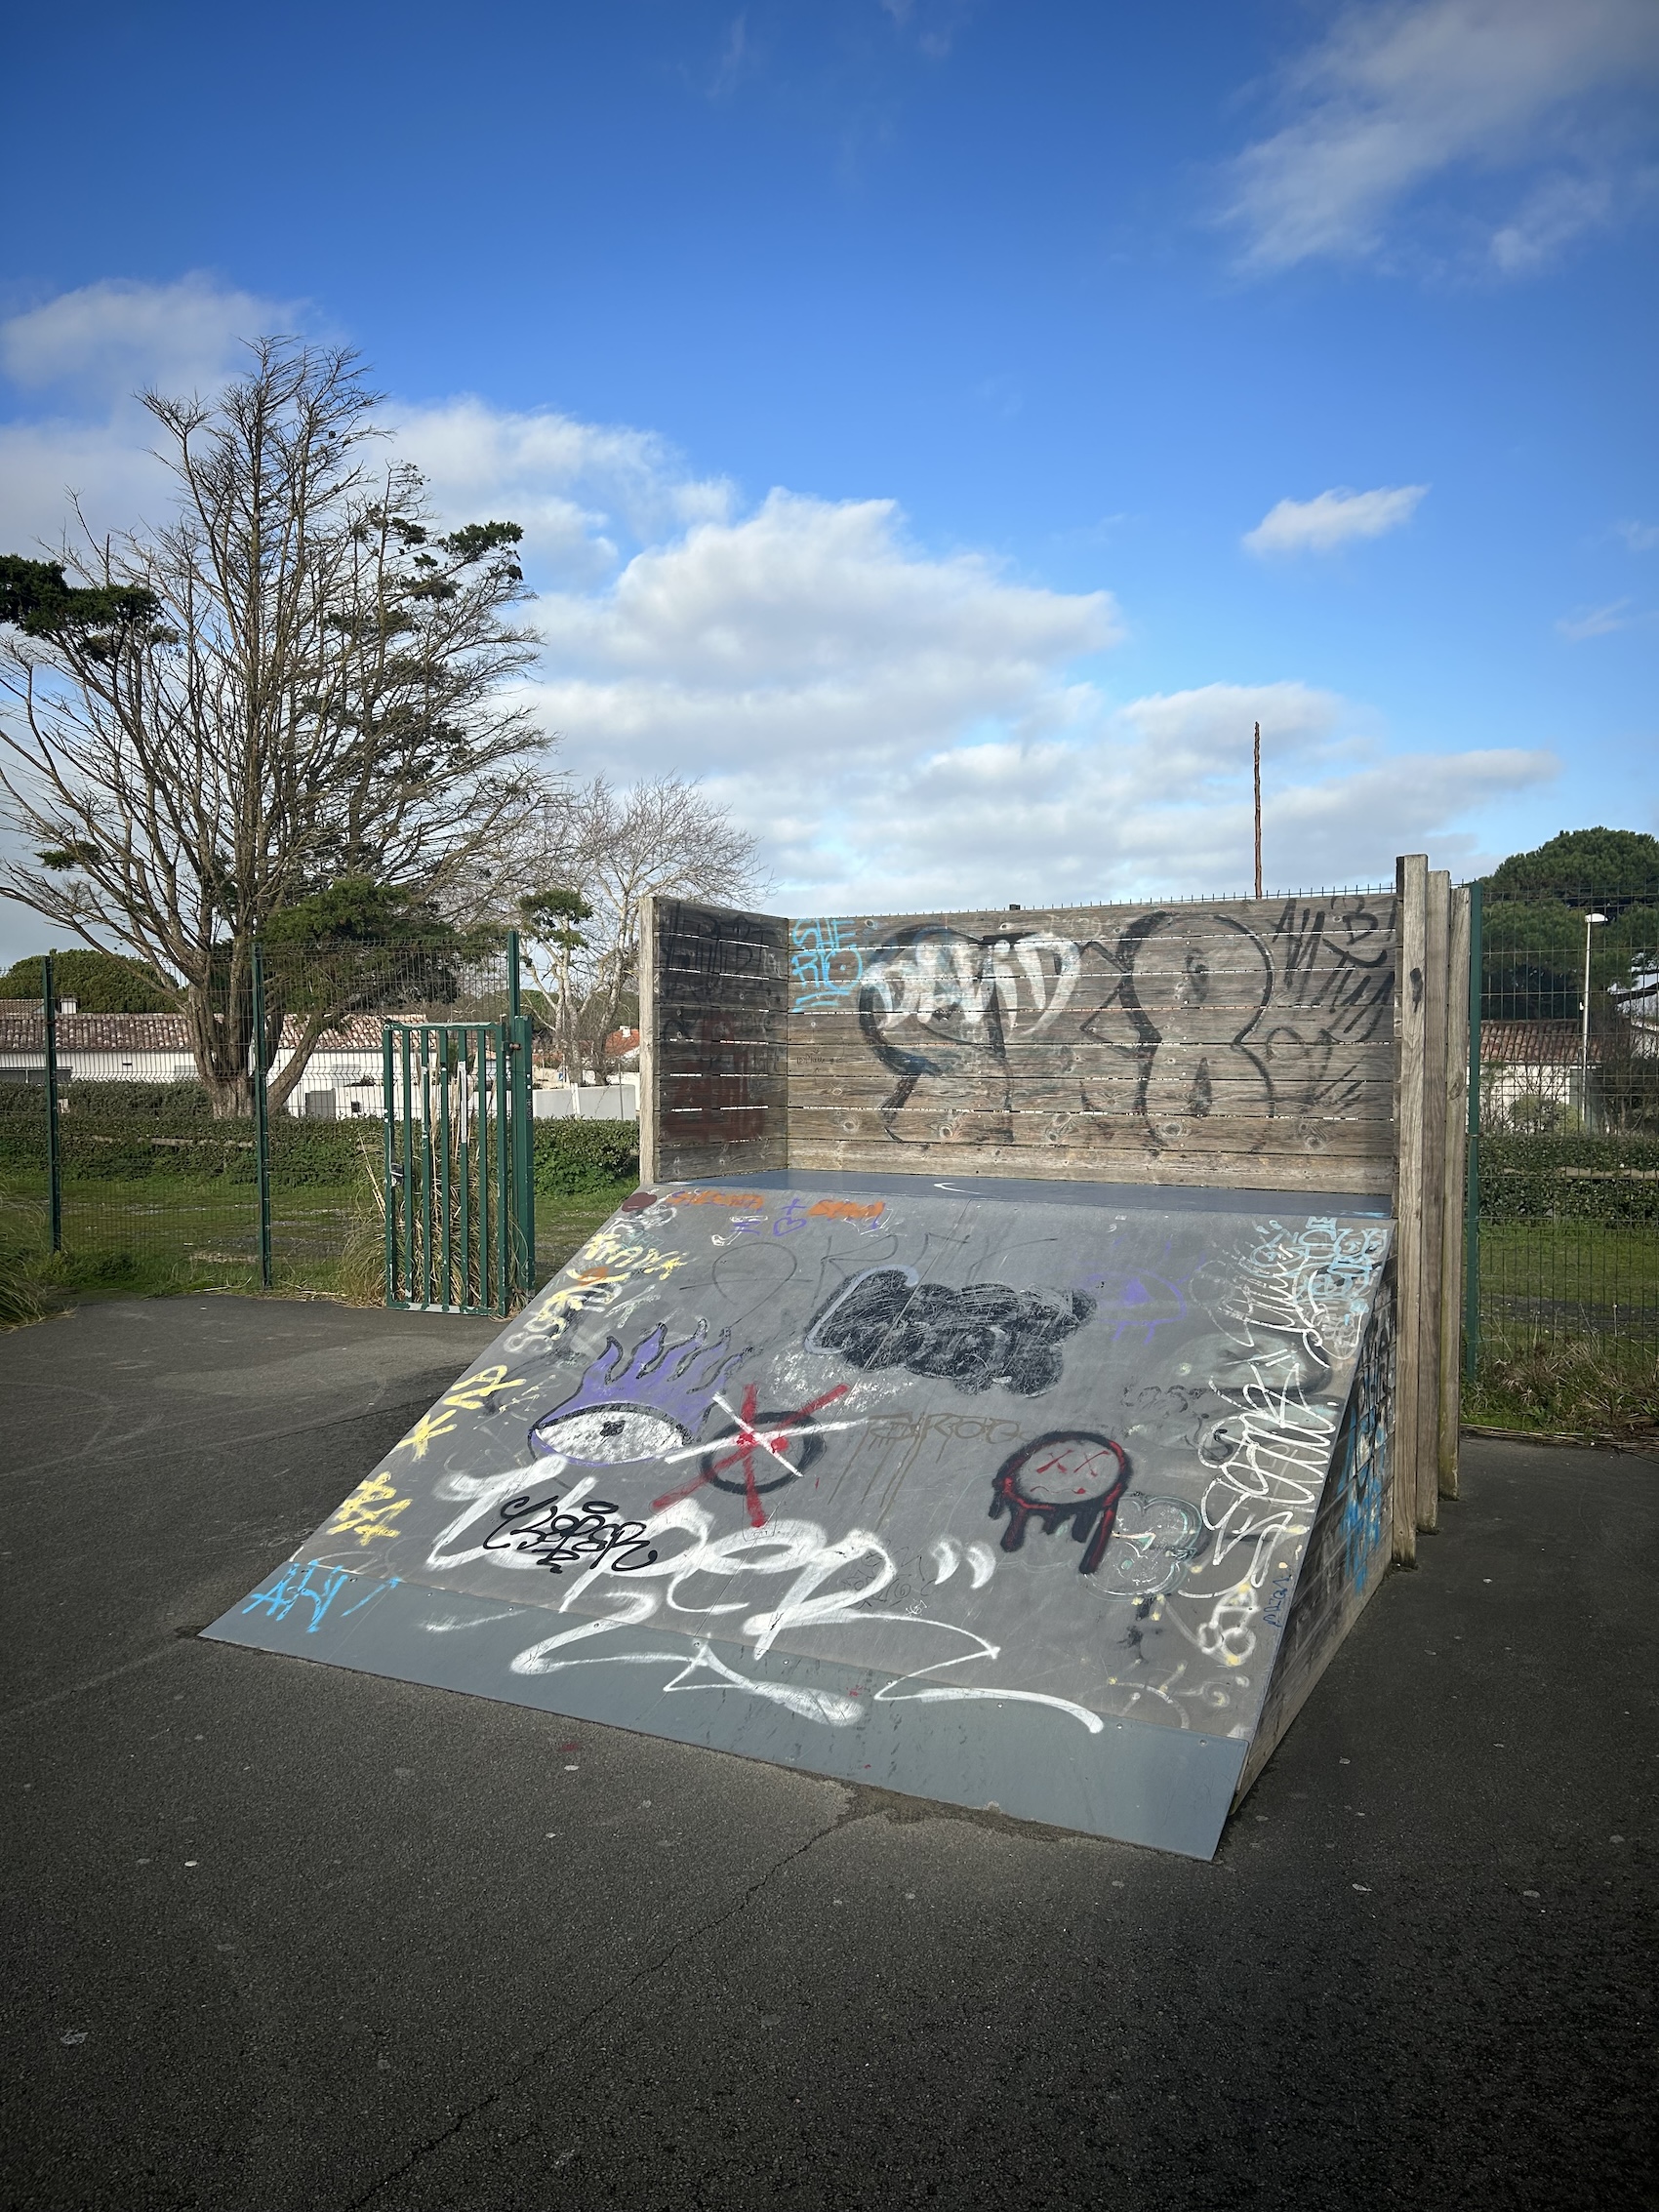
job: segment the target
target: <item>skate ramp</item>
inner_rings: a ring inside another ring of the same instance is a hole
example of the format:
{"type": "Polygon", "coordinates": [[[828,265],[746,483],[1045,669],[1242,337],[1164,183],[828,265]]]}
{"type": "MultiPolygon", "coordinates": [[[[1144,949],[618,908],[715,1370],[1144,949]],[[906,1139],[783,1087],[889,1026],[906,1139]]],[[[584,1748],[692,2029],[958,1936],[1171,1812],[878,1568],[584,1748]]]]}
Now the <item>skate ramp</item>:
{"type": "Polygon", "coordinates": [[[213,1638],[546,1709],[889,1789],[1197,1855],[1212,1854],[1228,1813],[1387,1562],[1389,1220],[1362,1199],[1021,1184],[774,1175],[638,1192],[301,1548],[207,1631],[213,1638]]]}

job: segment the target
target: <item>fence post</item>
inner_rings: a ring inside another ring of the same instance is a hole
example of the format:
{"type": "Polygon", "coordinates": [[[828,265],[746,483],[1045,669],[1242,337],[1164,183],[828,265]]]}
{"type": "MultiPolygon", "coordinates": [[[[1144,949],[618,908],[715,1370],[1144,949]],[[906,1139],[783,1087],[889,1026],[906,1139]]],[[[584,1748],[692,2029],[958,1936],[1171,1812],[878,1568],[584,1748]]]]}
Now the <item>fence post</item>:
{"type": "Polygon", "coordinates": [[[259,1218],[259,1251],[262,1287],[270,1291],[273,1281],[270,1202],[270,1174],[264,1000],[262,945],[256,937],[253,946],[254,1111],[259,1218]]]}
{"type": "Polygon", "coordinates": [[[1439,1365],[1438,1483],[1440,1497],[1458,1497],[1462,1359],[1460,1342],[1463,1285],[1469,1021],[1469,964],[1470,891],[1462,887],[1451,894],[1445,1071],[1439,1365]]]}
{"type": "Polygon", "coordinates": [[[385,1302],[388,1308],[398,1304],[396,1255],[397,1224],[394,1218],[394,1207],[400,1204],[400,1194],[394,1173],[394,1086],[392,1031],[390,1024],[383,1021],[383,1105],[384,1250],[385,1302]]]}
{"type": "Polygon", "coordinates": [[[43,961],[43,1001],[51,1251],[57,1253],[61,1251],[61,1185],[60,1136],[60,1110],[56,1026],[55,954],[49,950],[43,961]]]}
{"type": "Polygon", "coordinates": [[[1419,1532],[1436,1530],[1440,1484],[1442,1395],[1441,1372],[1442,1280],[1447,1135],[1448,993],[1451,884],[1448,870],[1426,871],[1423,1046],[1418,1451],[1416,1476],[1416,1515],[1419,1532]]]}
{"type": "Polygon", "coordinates": [[[1478,880],[1470,887],[1468,1157],[1466,1177],[1464,1362],[1465,1379],[1473,1384],[1477,1369],[1480,1332],[1479,1155],[1481,1074],[1481,1003],[1483,973],[1483,886],[1478,880]]]}
{"type": "Polygon", "coordinates": [[[1422,1331],[1424,1284],[1425,1050],[1427,1021],[1428,872],[1426,855],[1407,855],[1396,862],[1397,936],[1396,1016],[1395,1135],[1397,1148],[1395,1198],[1396,1248],[1396,1376],[1395,1396],[1394,1481],[1394,1557],[1398,1564],[1415,1565],[1420,1454],[1427,1448],[1421,1422],[1422,1331]]]}
{"type": "Polygon", "coordinates": [[[508,1016],[515,1023],[521,1015],[521,976],[519,932],[513,930],[508,932],[507,950],[508,1016]]]}

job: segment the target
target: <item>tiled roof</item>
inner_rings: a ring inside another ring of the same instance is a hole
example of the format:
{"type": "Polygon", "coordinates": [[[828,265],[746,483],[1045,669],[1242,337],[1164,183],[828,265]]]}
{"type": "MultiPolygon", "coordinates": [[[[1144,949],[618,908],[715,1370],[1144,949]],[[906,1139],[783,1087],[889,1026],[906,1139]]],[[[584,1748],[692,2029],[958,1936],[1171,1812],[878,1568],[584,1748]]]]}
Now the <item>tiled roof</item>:
{"type": "MultiPolygon", "coordinates": [[[[1519,1020],[1482,1020],[1480,1026],[1480,1055],[1482,1064],[1538,1066],[1567,1066],[1579,1065],[1584,1047],[1580,1023],[1561,1019],[1519,1020]]],[[[1593,1030],[1589,1040],[1588,1056],[1592,1065],[1599,1064],[1604,1057],[1600,1040],[1593,1030]]]]}
{"type": "MultiPolygon", "coordinates": [[[[348,1017],[340,1027],[324,1031],[317,1039],[314,1049],[321,1051],[371,1050],[379,1054],[382,1046],[383,1025],[380,1016],[362,1014],[348,1017]]],[[[279,1047],[281,1051],[292,1050],[298,1043],[303,1031],[302,1019],[290,1014],[284,1020],[279,1047]]]]}
{"type": "MultiPolygon", "coordinates": [[[[97,1051],[188,1053],[190,1049],[188,1026],[184,1017],[175,1014],[59,1014],[56,1025],[58,1053],[97,1051]]],[[[41,1009],[33,1005],[27,1013],[12,1013],[0,1008],[0,1050],[44,1052],[44,1021],[41,1009]]]]}
{"type": "MultiPolygon", "coordinates": [[[[94,1052],[189,1054],[191,1047],[187,1019],[180,1014],[60,1014],[56,1025],[58,1053],[94,1052]]],[[[33,1001],[0,1000],[0,1051],[45,1053],[43,1010],[33,1001]]],[[[325,1031],[315,1044],[318,1051],[380,1051],[383,1027],[378,1016],[360,1015],[347,1018],[339,1029],[325,1031]]],[[[283,1022],[279,1051],[293,1050],[303,1034],[303,1019],[290,1014],[283,1022]]]]}

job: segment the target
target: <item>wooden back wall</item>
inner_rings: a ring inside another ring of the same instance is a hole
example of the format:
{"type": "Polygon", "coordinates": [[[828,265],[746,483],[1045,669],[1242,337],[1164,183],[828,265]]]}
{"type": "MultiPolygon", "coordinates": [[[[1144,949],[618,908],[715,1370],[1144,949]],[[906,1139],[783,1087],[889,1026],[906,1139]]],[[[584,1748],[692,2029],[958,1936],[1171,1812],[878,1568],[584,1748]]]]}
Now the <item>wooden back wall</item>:
{"type": "Polygon", "coordinates": [[[1393,1180],[1397,897],[1384,893],[1322,898],[792,920],[659,900],[646,929],[644,1133],[652,1180],[770,1168],[930,1173],[1388,1193],[1393,1180]]]}

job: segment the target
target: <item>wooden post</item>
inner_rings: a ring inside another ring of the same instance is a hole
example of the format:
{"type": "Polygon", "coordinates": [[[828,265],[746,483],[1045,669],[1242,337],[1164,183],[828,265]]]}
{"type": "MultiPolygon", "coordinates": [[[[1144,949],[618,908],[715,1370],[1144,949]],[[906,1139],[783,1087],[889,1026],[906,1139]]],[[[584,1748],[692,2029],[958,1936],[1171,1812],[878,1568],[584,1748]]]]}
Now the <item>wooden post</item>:
{"type": "Polygon", "coordinates": [[[1395,1396],[1394,1477],[1394,1556],[1400,1564],[1415,1564],[1419,1460],[1422,1449],[1421,1363],[1422,1357],[1425,1032],[1427,1017],[1427,857],[1409,854],[1396,861],[1397,930],[1395,1090],[1397,1367],[1395,1396]]]}
{"type": "Polygon", "coordinates": [[[649,895],[640,903],[638,990],[639,1002],[639,1173],[642,1189],[655,1186],[661,1173],[659,1051],[660,996],[658,982],[658,899],[649,895]]]}
{"type": "Polygon", "coordinates": [[[1450,877],[1448,871],[1431,870],[1426,877],[1424,1026],[1422,1242],[1421,1277],[1418,1455],[1416,1468],[1416,1520],[1419,1531],[1432,1531],[1437,1526],[1439,1445],[1441,1294],[1446,1132],[1445,1128],[1450,877]]]}
{"type": "Polygon", "coordinates": [[[1444,1498],[1457,1498],[1462,1368],[1461,1344],[1468,1137],[1471,893],[1466,887],[1452,893],[1449,935],[1440,1305],[1438,1456],[1438,1492],[1444,1498]]]}

